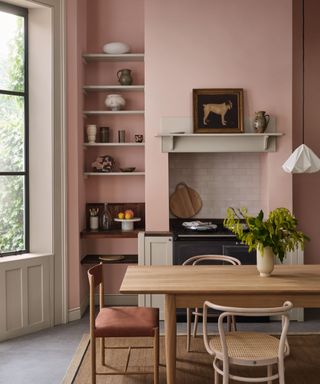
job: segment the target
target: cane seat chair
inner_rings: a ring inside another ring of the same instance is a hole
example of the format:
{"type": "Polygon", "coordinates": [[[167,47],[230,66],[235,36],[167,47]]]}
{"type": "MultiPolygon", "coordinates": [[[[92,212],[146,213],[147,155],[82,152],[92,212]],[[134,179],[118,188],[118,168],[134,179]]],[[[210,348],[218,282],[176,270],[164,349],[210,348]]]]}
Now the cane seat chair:
{"type": "Polygon", "coordinates": [[[257,383],[266,382],[269,384],[274,380],[278,379],[280,384],[285,384],[284,367],[284,358],[289,355],[289,346],[287,340],[287,332],[289,324],[289,312],[293,306],[291,302],[287,301],[281,307],[267,308],[242,308],[221,306],[205,301],[203,308],[203,335],[205,347],[208,353],[213,356],[214,380],[215,384],[219,384],[219,373],[223,378],[223,384],[228,384],[229,380],[233,380],[248,383],[257,383]],[[224,319],[230,316],[281,316],[282,320],[282,329],[280,338],[265,333],[257,332],[244,332],[240,331],[234,332],[226,332],[223,323],[224,319]],[[230,371],[232,367],[240,365],[254,367],[263,366],[267,367],[266,376],[254,377],[246,377],[233,374],[230,371]],[[207,332],[207,311],[210,308],[222,312],[219,317],[218,322],[219,335],[214,336],[209,339],[207,332]],[[277,371],[273,373],[273,368],[277,364],[277,371]]]}
{"type": "MultiPolygon", "coordinates": [[[[195,266],[208,261],[213,262],[216,264],[222,264],[241,265],[241,261],[236,258],[230,256],[222,255],[197,255],[199,256],[194,256],[187,259],[182,265],[191,265],[195,266]]],[[[191,331],[192,315],[194,315],[193,333],[193,337],[197,337],[198,322],[198,318],[203,316],[201,312],[196,307],[193,312],[191,308],[187,308],[187,351],[190,352],[191,342],[191,331]]],[[[236,322],[235,317],[229,317],[228,320],[228,325],[229,329],[236,330],[236,322]]],[[[215,312],[217,313],[212,313],[208,314],[208,317],[218,317],[219,313],[215,312]]]]}
{"type": "Polygon", "coordinates": [[[90,338],[91,360],[91,384],[96,384],[96,375],[120,375],[153,374],[155,384],[159,383],[159,308],[133,307],[104,307],[104,294],[103,267],[102,262],[88,270],[88,274],[90,293],[90,338]],[[96,339],[100,338],[100,357],[102,366],[106,366],[105,350],[114,348],[119,350],[123,348],[128,349],[127,360],[123,371],[114,371],[106,373],[102,372],[97,372],[96,363],[96,339]],[[128,368],[131,351],[131,349],[149,348],[153,349],[153,371],[130,371],[128,368]],[[133,337],[146,338],[153,338],[153,345],[143,346],[128,346],[106,347],[105,338],[115,338],[113,337],[129,339],[133,337]],[[95,317],[94,295],[96,286],[99,286],[99,310],[97,316],[95,317]]]}

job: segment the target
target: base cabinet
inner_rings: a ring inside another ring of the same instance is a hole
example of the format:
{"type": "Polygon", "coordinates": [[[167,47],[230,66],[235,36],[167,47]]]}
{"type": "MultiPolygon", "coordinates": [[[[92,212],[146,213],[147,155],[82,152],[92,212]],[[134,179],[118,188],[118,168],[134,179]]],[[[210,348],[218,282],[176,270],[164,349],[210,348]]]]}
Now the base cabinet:
{"type": "MultiPolygon", "coordinates": [[[[144,233],[146,232],[140,232],[138,236],[138,265],[172,265],[172,236],[149,236],[144,233]]],[[[150,295],[139,295],[138,301],[140,306],[158,307],[160,311],[160,320],[164,320],[164,295],[150,295]]]]}

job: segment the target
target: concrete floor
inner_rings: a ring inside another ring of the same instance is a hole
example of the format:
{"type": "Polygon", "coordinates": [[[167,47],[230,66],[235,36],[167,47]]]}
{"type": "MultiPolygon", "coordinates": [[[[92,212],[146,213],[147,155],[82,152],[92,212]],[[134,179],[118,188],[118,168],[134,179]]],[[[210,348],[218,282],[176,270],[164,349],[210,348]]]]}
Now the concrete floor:
{"type": "MultiPolygon", "coordinates": [[[[32,334],[7,341],[0,344],[0,384],[60,384],[70,363],[83,334],[89,332],[88,314],[83,319],[64,325],[59,326],[32,334]]],[[[305,322],[291,322],[289,332],[320,332],[320,314],[319,310],[306,310],[305,322]]],[[[279,330],[279,322],[270,322],[268,323],[238,323],[238,329],[260,330],[274,332],[279,330]]],[[[178,333],[185,333],[186,327],[184,323],[178,323],[177,329],[178,333]]],[[[210,324],[211,331],[216,331],[216,324],[210,324]]],[[[163,333],[163,322],[161,322],[161,329],[163,333]]]]}

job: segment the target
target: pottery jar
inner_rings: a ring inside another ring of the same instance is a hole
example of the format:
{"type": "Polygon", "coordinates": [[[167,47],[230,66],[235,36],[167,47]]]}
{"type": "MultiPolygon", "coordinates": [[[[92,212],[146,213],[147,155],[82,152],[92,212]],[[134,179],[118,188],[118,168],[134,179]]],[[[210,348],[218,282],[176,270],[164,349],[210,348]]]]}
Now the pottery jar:
{"type": "Polygon", "coordinates": [[[255,112],[255,116],[253,124],[254,126],[255,131],[258,133],[263,133],[266,129],[270,119],[270,116],[264,111],[257,111],[259,112],[255,112]]]}
{"type": "Polygon", "coordinates": [[[121,85],[131,85],[133,80],[132,79],[131,74],[131,70],[129,69],[120,69],[117,73],[118,80],[121,85]]]}
{"type": "Polygon", "coordinates": [[[125,106],[126,103],[124,98],[119,94],[109,94],[105,100],[105,105],[109,108],[114,111],[117,111],[121,109],[125,106]]]}

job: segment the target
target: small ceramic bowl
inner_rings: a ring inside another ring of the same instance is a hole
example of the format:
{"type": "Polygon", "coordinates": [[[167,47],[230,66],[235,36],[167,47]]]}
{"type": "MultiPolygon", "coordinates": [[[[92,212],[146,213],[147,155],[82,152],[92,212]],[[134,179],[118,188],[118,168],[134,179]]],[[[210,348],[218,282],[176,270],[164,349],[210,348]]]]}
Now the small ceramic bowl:
{"type": "Polygon", "coordinates": [[[108,54],[122,54],[130,52],[130,48],[128,44],[121,42],[112,42],[105,44],[103,47],[103,51],[108,54]]]}
{"type": "Polygon", "coordinates": [[[132,172],[137,168],[135,167],[127,167],[123,168],[120,168],[121,172],[132,172]]]}

